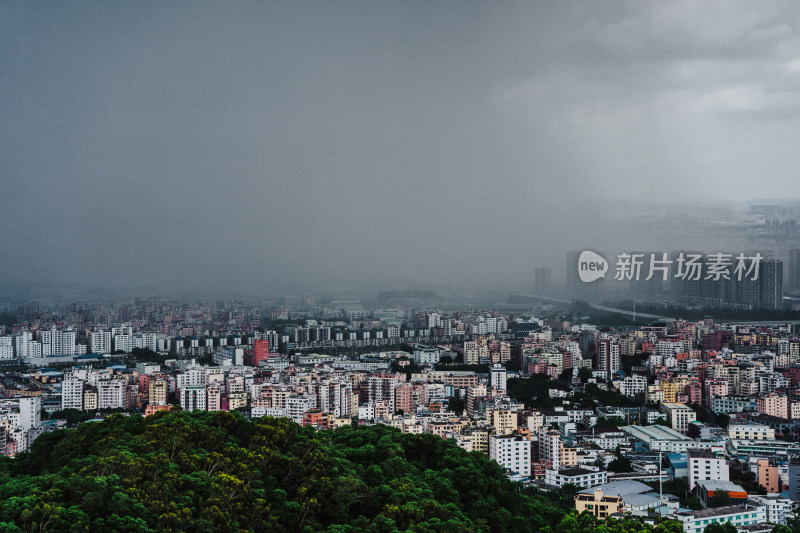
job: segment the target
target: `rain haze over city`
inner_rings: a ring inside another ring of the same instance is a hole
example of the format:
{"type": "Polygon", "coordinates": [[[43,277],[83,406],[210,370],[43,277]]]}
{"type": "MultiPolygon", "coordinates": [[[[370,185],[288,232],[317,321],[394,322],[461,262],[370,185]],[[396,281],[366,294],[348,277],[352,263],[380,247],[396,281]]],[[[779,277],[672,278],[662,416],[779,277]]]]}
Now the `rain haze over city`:
{"type": "Polygon", "coordinates": [[[0,158],[2,165],[0,211],[4,288],[69,287],[135,294],[215,295],[234,294],[276,295],[333,288],[355,290],[406,289],[530,291],[536,267],[552,268],[552,285],[564,287],[566,252],[591,248],[612,257],[622,250],[758,251],[783,259],[791,245],[771,235],[767,220],[798,216],[800,152],[796,148],[800,103],[800,6],[795,2],[541,2],[118,3],[90,2],[36,3],[0,3],[0,158]],[[783,213],[754,211],[752,205],[779,206],[783,213]]]}
{"type": "Polygon", "coordinates": [[[800,2],[793,0],[356,1],[0,0],[0,532],[74,532],[579,533],[800,533],[800,2]]]}

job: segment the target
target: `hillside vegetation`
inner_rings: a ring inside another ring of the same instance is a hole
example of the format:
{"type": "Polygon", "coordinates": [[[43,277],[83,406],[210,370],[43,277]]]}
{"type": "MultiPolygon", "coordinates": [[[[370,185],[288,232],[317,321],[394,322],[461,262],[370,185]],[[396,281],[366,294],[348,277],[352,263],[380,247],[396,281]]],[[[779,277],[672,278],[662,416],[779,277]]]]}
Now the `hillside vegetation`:
{"type": "MultiPolygon", "coordinates": [[[[498,465],[479,453],[467,453],[450,441],[431,435],[407,435],[386,426],[350,427],[322,432],[300,426],[287,419],[269,418],[249,420],[231,413],[165,411],[149,417],[115,415],[102,422],[88,422],[73,430],[61,430],[39,437],[30,451],[0,462],[0,531],[180,532],[299,531],[357,532],[430,531],[503,531],[576,533],[594,531],[626,531],[651,530],[637,522],[622,521],[597,527],[592,517],[567,515],[569,500],[533,492],[526,493],[507,479],[498,465]]],[[[680,530],[670,523],[658,527],[658,533],[680,530]]]]}

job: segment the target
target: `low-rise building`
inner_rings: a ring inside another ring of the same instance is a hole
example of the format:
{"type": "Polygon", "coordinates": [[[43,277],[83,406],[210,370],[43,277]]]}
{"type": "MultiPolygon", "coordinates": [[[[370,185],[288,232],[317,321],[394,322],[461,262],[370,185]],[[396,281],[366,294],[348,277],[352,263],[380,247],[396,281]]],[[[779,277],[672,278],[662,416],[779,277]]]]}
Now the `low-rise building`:
{"type": "Polygon", "coordinates": [[[765,425],[747,424],[731,424],[728,428],[728,435],[730,439],[752,440],[775,439],[775,430],[765,425]]]}
{"type": "Polygon", "coordinates": [[[582,513],[585,511],[597,518],[606,518],[615,513],[622,512],[622,498],[619,496],[603,494],[602,489],[596,488],[590,493],[579,493],[575,498],[575,507],[578,514],[582,513]]]}
{"type": "Polygon", "coordinates": [[[760,524],[766,521],[766,512],[764,506],[745,504],[743,505],[735,505],[689,512],[683,512],[676,514],[675,518],[682,523],[685,533],[702,533],[708,525],[729,523],[738,528],[742,526],[755,525],[760,524]]]}
{"type": "Polygon", "coordinates": [[[794,504],[791,499],[781,497],[776,494],[774,495],[749,495],[750,499],[765,507],[766,517],[766,521],[773,524],[785,524],[787,516],[791,514],[794,504]]]}
{"type": "Polygon", "coordinates": [[[579,487],[591,487],[607,483],[608,475],[606,471],[594,470],[590,470],[585,468],[573,467],[574,468],[547,469],[544,480],[546,484],[559,487],[569,484],[575,485],[579,487]]]}
{"type": "Polygon", "coordinates": [[[690,423],[696,420],[696,413],[689,407],[681,403],[663,403],[662,408],[672,429],[685,434],[688,430],[689,423],[690,423]]]}
{"type": "Polygon", "coordinates": [[[729,503],[732,504],[743,504],[747,502],[748,494],[742,487],[730,481],[708,480],[697,480],[694,490],[704,507],[709,508],[729,503]]]}

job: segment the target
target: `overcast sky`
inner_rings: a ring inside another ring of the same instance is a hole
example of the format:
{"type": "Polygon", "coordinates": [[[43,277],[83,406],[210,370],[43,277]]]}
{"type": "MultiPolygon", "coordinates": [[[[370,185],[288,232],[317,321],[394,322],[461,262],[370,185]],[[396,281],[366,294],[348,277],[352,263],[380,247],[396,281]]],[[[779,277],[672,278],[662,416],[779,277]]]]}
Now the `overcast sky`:
{"type": "Polygon", "coordinates": [[[254,293],[281,292],[327,284],[409,279],[442,283],[485,284],[531,280],[534,265],[563,265],[563,250],[604,240],[616,229],[604,218],[607,202],[618,199],[659,203],[800,196],[798,133],[800,105],[800,2],[713,2],[239,2],[0,2],[0,219],[3,281],[17,283],[76,283],[100,286],[149,285],[158,290],[253,287],[254,293]]]}

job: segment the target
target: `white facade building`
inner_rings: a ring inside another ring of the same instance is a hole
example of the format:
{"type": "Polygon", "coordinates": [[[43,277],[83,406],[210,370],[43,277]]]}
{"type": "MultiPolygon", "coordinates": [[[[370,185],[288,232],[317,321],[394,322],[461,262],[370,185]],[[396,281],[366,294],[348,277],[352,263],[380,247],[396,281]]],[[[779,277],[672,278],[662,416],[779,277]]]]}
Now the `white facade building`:
{"type": "Polygon", "coordinates": [[[644,395],[647,391],[647,378],[642,376],[627,376],[619,384],[620,393],[629,397],[635,397],[638,395],[644,395]]]}
{"type": "Polygon", "coordinates": [[[127,394],[128,392],[127,381],[119,379],[107,379],[98,381],[97,385],[98,397],[98,409],[128,408],[127,394]]]}
{"type": "Polygon", "coordinates": [[[2,336],[0,339],[0,360],[8,360],[14,358],[13,339],[11,336],[2,336]]]}
{"type": "Polygon", "coordinates": [[[89,333],[89,344],[88,349],[90,353],[103,354],[109,354],[112,352],[111,337],[111,333],[108,331],[97,331],[89,333]]]}
{"type": "Polygon", "coordinates": [[[544,482],[549,485],[560,487],[569,484],[573,484],[579,487],[586,488],[604,484],[608,482],[608,472],[601,470],[593,470],[586,468],[572,467],[574,468],[552,469],[546,470],[544,482]]]}
{"type": "Polygon", "coordinates": [[[739,527],[749,525],[758,525],[763,524],[766,520],[766,511],[764,506],[758,505],[734,505],[710,509],[706,509],[690,512],[679,513],[674,517],[682,523],[685,533],[702,533],[708,525],[717,523],[720,524],[729,523],[738,529],[739,527]]]}
{"type": "Polygon", "coordinates": [[[498,364],[494,364],[490,369],[490,383],[493,390],[507,390],[507,372],[505,366],[498,364]]]}
{"type": "Polygon", "coordinates": [[[188,411],[200,410],[202,411],[206,410],[206,386],[188,386],[180,389],[180,404],[183,410],[188,411]]]}
{"type": "Polygon", "coordinates": [[[84,381],[73,377],[63,379],[62,384],[62,398],[61,409],[75,409],[82,410],[83,408],[84,381]]]}
{"type": "Polygon", "coordinates": [[[501,466],[506,469],[524,476],[531,476],[531,441],[521,436],[509,435],[493,435],[490,440],[490,444],[489,457],[501,466]]]}
{"type": "Polygon", "coordinates": [[[718,458],[711,452],[707,450],[690,450],[688,462],[689,478],[688,476],[690,490],[694,489],[697,482],[706,480],[719,481],[730,481],[728,461],[723,458],[718,458]]]}

